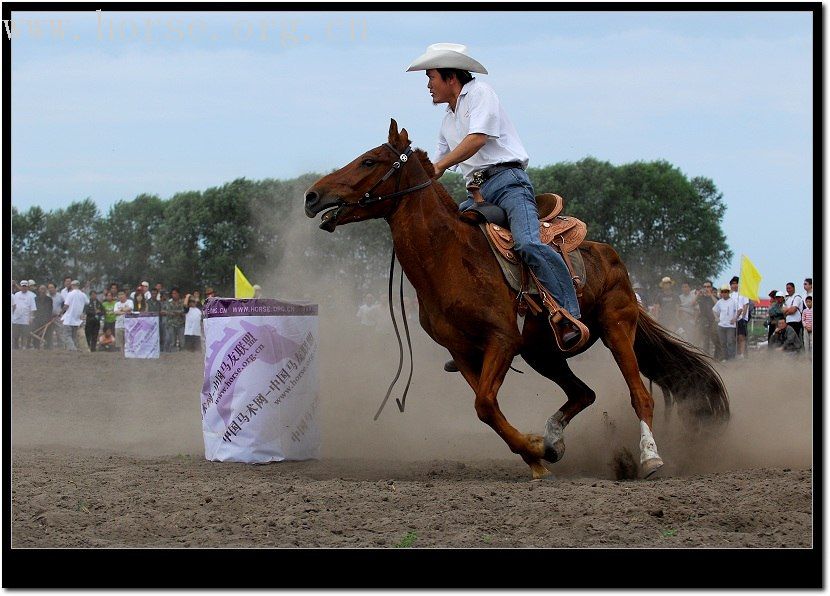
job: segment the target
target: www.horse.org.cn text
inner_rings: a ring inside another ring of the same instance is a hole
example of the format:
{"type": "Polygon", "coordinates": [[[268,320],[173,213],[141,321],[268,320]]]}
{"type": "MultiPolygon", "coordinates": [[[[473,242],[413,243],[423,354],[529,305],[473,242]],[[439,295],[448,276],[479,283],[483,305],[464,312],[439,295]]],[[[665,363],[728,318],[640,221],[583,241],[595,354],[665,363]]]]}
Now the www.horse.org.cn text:
{"type": "Polygon", "coordinates": [[[273,46],[287,48],[316,43],[355,43],[367,40],[367,23],[365,17],[325,17],[319,14],[300,17],[253,13],[249,16],[210,22],[198,17],[154,15],[126,16],[122,13],[111,15],[97,9],[92,20],[41,17],[3,20],[5,34],[9,40],[31,40],[52,43],[90,41],[101,43],[128,43],[167,44],[181,42],[210,43],[231,41],[235,42],[269,44],[273,46]]]}

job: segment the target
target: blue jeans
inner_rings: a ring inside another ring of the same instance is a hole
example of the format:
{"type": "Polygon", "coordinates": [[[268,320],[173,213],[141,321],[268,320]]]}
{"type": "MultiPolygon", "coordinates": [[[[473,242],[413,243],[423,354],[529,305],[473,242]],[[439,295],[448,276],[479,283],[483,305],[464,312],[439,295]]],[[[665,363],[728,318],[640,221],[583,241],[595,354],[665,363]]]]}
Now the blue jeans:
{"type": "MultiPolygon", "coordinates": [[[[525,171],[518,168],[511,168],[502,171],[486,181],[481,187],[480,191],[484,200],[500,207],[506,211],[514,243],[514,250],[531,269],[545,288],[551,292],[555,300],[576,318],[580,318],[580,308],[569,270],[561,255],[549,246],[541,243],[539,231],[539,216],[533,187],[525,171]]],[[[473,204],[472,198],[459,204],[459,209],[463,210],[473,204]]]]}

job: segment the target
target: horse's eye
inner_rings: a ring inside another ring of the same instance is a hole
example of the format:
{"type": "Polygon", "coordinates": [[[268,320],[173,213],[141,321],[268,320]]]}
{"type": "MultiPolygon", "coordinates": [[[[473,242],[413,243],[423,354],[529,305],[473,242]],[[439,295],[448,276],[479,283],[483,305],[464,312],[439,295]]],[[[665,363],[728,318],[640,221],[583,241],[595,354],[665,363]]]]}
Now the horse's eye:
{"type": "Polygon", "coordinates": [[[373,160],[368,158],[362,161],[362,165],[366,167],[370,167],[374,165],[375,165],[376,162],[373,160]]]}

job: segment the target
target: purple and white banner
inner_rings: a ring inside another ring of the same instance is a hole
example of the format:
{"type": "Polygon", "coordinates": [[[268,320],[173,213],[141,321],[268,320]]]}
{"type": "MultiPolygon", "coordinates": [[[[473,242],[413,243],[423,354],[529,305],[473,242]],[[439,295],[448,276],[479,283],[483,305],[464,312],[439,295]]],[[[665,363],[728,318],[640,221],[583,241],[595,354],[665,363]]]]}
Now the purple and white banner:
{"type": "Polygon", "coordinates": [[[318,424],[319,394],[318,367],[318,328],[317,305],[288,303],[269,299],[247,299],[215,298],[206,302],[204,310],[205,356],[205,374],[201,394],[201,408],[206,460],[260,463],[273,461],[313,459],[319,457],[320,435],[318,424]]]}
{"type": "Polygon", "coordinates": [[[157,313],[129,313],[124,315],[125,353],[126,358],[159,358],[160,354],[159,343],[159,318],[157,313]]]}

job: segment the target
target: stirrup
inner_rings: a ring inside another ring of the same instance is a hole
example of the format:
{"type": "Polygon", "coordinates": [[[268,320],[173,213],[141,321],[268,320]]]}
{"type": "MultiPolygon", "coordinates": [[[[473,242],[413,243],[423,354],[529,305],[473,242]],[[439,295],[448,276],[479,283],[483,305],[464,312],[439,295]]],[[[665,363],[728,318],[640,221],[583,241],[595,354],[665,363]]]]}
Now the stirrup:
{"type": "Polygon", "coordinates": [[[562,352],[567,353],[578,351],[587,343],[590,338],[590,333],[588,329],[582,322],[575,318],[562,308],[560,307],[555,310],[551,311],[548,318],[551,327],[558,347],[562,352]]]}

